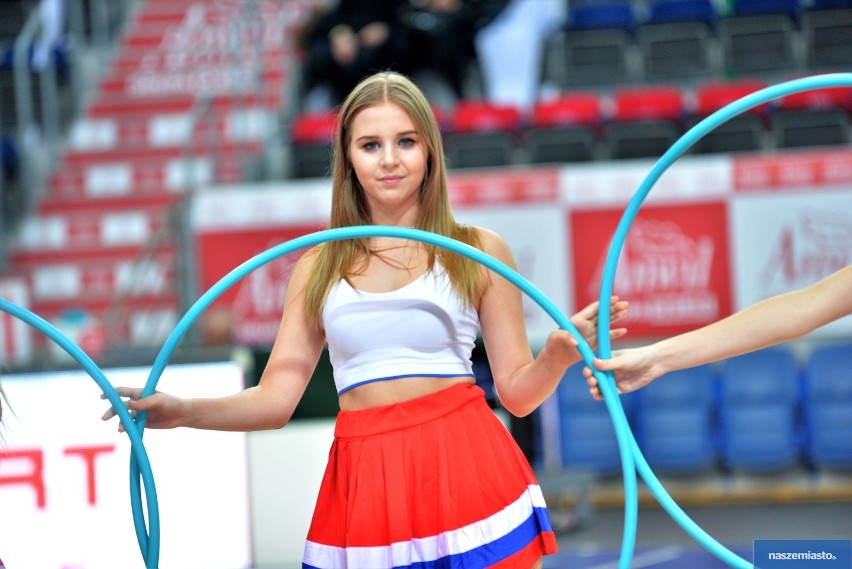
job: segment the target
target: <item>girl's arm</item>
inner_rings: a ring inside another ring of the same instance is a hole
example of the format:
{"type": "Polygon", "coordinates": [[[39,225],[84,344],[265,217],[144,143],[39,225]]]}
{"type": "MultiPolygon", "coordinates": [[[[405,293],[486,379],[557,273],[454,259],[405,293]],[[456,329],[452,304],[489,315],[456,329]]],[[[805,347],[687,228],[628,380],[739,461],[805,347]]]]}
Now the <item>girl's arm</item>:
{"type": "MultiPolygon", "coordinates": [[[[184,427],[229,431],[250,431],[280,428],[288,422],[304,392],[316,366],[324,344],[324,334],[310,325],[304,311],[304,292],[313,257],[306,253],[295,266],[287,289],[282,319],[270,356],[258,385],[229,396],[217,398],[184,399],[159,392],[140,400],[142,388],[118,388],[119,394],[129,398],[128,407],[133,412],[148,411],[147,426],[151,428],[165,428],[184,427]]],[[[111,408],[102,418],[106,421],[116,414],[111,408]]]]}
{"type": "MultiPolygon", "coordinates": [[[[624,393],[641,388],[663,374],[728,358],[798,338],[826,324],[852,313],[852,264],[807,287],[764,299],[738,312],[707,326],[642,347],[618,352],[609,360],[594,360],[595,368],[605,371],[613,371],[619,390],[624,393]]],[[[596,381],[588,368],[585,372],[594,397],[601,398],[596,381]]]]}
{"type": "MultiPolygon", "coordinates": [[[[555,389],[568,366],[580,360],[574,337],[566,330],[556,330],[550,334],[544,347],[534,360],[527,337],[520,290],[507,280],[488,270],[483,291],[479,301],[480,326],[497,393],[503,406],[515,416],[525,416],[539,406],[555,389]]],[[[507,245],[502,238],[492,231],[479,229],[485,252],[514,269],[516,265],[507,245]]],[[[572,323],[593,347],[596,342],[597,303],[593,303],[571,318],[572,323]]],[[[614,298],[609,308],[612,322],[625,316],[627,303],[614,298]]],[[[623,336],[625,329],[614,329],[611,334],[614,339],[623,336]]]]}

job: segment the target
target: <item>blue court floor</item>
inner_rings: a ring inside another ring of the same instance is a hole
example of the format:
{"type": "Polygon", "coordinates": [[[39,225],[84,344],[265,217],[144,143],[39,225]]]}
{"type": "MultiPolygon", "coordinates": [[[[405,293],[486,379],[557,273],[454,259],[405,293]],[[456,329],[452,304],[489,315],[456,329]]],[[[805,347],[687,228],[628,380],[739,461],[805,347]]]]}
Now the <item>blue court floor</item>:
{"type": "MultiPolygon", "coordinates": [[[[727,565],[703,548],[673,545],[667,546],[637,548],[632,559],[631,569],[727,569],[727,565]]],[[[591,553],[573,552],[562,552],[545,558],[542,569],[618,569],[619,550],[612,551],[591,553]]],[[[750,547],[745,549],[737,548],[728,548],[734,553],[748,561],[752,561],[752,552],[750,547]]]]}
{"type": "MultiPolygon", "coordinates": [[[[752,546],[754,539],[852,539],[852,502],[844,500],[827,500],[808,503],[685,506],[684,510],[703,530],[730,551],[749,562],[753,560],[752,546]]],[[[722,569],[730,567],[701,545],[658,506],[639,507],[634,554],[630,569],[722,569]]],[[[560,552],[543,559],[543,569],[617,569],[624,529],[622,508],[603,508],[589,511],[575,529],[557,534],[560,552]]]]}

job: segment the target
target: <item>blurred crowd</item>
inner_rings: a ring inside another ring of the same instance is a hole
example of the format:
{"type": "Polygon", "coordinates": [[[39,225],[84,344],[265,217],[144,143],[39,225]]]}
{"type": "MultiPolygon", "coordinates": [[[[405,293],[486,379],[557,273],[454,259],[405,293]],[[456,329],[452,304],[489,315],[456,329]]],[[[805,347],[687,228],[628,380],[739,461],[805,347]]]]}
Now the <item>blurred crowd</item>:
{"type": "Polygon", "coordinates": [[[529,108],[540,94],[544,40],[565,18],[565,0],[337,0],[311,18],[302,31],[300,46],[302,54],[301,100],[305,111],[336,107],[361,78],[372,72],[388,69],[403,72],[416,80],[430,100],[441,106],[451,106],[460,99],[476,96],[498,103],[510,103],[522,108],[529,108]]]}

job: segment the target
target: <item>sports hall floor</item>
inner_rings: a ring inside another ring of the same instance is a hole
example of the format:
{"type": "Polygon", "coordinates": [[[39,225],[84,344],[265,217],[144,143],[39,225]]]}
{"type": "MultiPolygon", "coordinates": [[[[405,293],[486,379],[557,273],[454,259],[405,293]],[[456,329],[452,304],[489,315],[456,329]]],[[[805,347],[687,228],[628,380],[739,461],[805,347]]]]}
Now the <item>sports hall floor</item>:
{"type": "MultiPolygon", "coordinates": [[[[798,470],[768,475],[730,475],[713,472],[697,477],[659,479],[661,484],[687,515],[720,544],[747,561],[752,562],[752,542],[756,539],[852,539],[852,472],[816,475],[798,470]]],[[[560,553],[544,558],[543,569],[617,569],[624,528],[624,495],[621,477],[593,481],[582,473],[570,472],[549,479],[539,472],[539,479],[548,497],[553,524],[565,523],[565,530],[557,533],[560,553]]],[[[639,508],[635,547],[630,569],[725,569],[729,567],[692,538],[663,510],[640,480],[638,494],[639,508]]],[[[298,569],[298,566],[262,566],[255,569],[298,569]]]]}
{"type": "MultiPolygon", "coordinates": [[[[852,473],[814,475],[796,470],[772,476],[711,475],[703,479],[659,479],[663,486],[690,518],[721,544],[747,561],[752,561],[752,542],[756,539],[852,539],[852,473]]],[[[577,518],[573,528],[558,534],[560,553],[545,558],[542,569],[616,569],[624,530],[623,487],[620,478],[596,483],[589,490],[574,492],[564,501],[565,509],[552,508],[554,521],[568,524],[572,514],[577,518]]],[[[639,485],[639,510],[632,569],[708,569],[729,567],[684,531],[656,501],[640,480],[639,485]]]]}

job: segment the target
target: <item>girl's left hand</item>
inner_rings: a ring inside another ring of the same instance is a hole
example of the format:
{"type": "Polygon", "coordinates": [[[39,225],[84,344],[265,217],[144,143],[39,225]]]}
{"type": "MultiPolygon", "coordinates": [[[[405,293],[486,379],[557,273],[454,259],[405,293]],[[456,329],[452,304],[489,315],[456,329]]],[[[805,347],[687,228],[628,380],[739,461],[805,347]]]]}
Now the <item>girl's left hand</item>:
{"type": "MultiPolygon", "coordinates": [[[[595,301],[571,317],[570,320],[593,350],[597,349],[598,339],[598,324],[599,302],[595,301]]],[[[627,314],[628,305],[628,301],[622,301],[616,296],[612,296],[610,302],[609,310],[610,316],[610,323],[613,323],[624,318],[627,314]]],[[[627,328],[610,328],[610,339],[613,340],[623,337],[627,332],[627,328]]],[[[575,338],[574,345],[578,344],[575,338]]]]}

